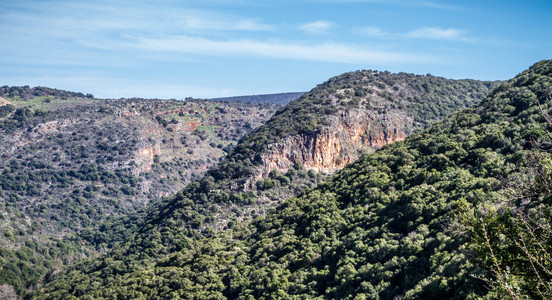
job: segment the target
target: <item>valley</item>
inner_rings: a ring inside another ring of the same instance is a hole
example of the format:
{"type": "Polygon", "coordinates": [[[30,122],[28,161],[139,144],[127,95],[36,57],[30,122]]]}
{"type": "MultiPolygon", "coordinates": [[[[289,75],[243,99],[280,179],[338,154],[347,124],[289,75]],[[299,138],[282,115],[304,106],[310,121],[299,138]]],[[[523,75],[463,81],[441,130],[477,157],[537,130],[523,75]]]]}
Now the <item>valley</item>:
{"type": "Polygon", "coordinates": [[[549,61],[539,63],[507,83],[449,79],[403,73],[356,71],[332,78],[285,105],[187,99],[187,101],[143,99],[104,100],[52,89],[5,88],[3,96],[6,115],[0,119],[3,156],[0,181],[3,200],[2,250],[5,266],[0,273],[4,292],[43,299],[86,296],[100,299],[116,295],[133,298],[217,297],[236,298],[248,295],[253,298],[310,297],[348,298],[353,295],[390,299],[400,295],[422,299],[432,295],[461,299],[485,295],[484,282],[461,277],[450,278],[450,274],[480,273],[466,259],[471,223],[462,221],[459,208],[476,213],[480,205],[491,205],[502,195],[499,177],[512,178],[522,166],[515,161],[527,155],[527,135],[536,123],[521,124],[537,108],[516,94],[516,88],[529,99],[546,97],[549,61]],[[444,265],[447,271],[425,263],[442,257],[457,263],[444,265]],[[520,124],[506,130],[503,124],[520,124]]]}
{"type": "Polygon", "coordinates": [[[6,106],[12,105],[10,112],[0,120],[0,191],[2,216],[0,246],[3,250],[4,268],[0,272],[6,283],[15,283],[20,294],[24,285],[38,282],[43,275],[56,269],[69,262],[107,249],[124,237],[126,233],[142,216],[148,205],[152,205],[161,198],[174,194],[218,162],[244,134],[265,122],[279,106],[271,104],[244,104],[198,100],[187,101],[142,99],[99,100],[79,94],[44,88],[15,88],[4,88],[3,95],[6,106]]]}
{"type": "MultiPolygon", "coordinates": [[[[546,218],[546,213],[531,212],[533,208],[549,209],[550,194],[545,186],[536,190],[530,187],[525,201],[519,203],[511,197],[501,180],[510,181],[528,171],[546,167],[530,167],[531,156],[537,154],[549,158],[550,154],[534,145],[548,141],[552,124],[545,119],[551,111],[552,61],[542,61],[495,89],[480,103],[433,124],[426,129],[362,157],[339,171],[326,182],[280,203],[276,209],[249,222],[234,222],[222,231],[205,230],[194,239],[194,217],[202,192],[203,181],[178,193],[172,203],[151,213],[143,227],[129,239],[99,259],[83,261],[59,274],[36,295],[37,299],[62,298],[69,296],[151,298],[230,298],[272,299],[279,298],[389,299],[405,298],[420,299],[473,299],[501,295],[508,286],[498,277],[491,291],[483,277],[492,280],[498,258],[503,268],[528,269],[533,262],[532,256],[524,257],[523,248],[516,248],[516,236],[502,231],[507,223],[481,231],[481,224],[492,224],[494,218],[505,218],[516,225],[516,215],[508,217],[508,211],[527,211],[527,218],[546,218]],[[493,250],[503,251],[502,247],[509,247],[499,256],[488,257],[493,250]],[[506,215],[495,215],[495,209],[503,209],[506,215]]],[[[515,278],[520,292],[535,298],[545,288],[547,265],[541,265],[534,272],[520,273],[515,278]]],[[[540,241],[528,241],[534,246],[549,247],[546,232],[538,233],[540,241]]],[[[510,230],[524,230],[518,227],[506,227],[510,230]]]]}
{"type": "Polygon", "coordinates": [[[0,300],[148,299],[227,300],[313,299],[318,300],[552,300],[552,38],[552,1],[338,0],[280,1],[252,1],[0,0],[0,300]]]}

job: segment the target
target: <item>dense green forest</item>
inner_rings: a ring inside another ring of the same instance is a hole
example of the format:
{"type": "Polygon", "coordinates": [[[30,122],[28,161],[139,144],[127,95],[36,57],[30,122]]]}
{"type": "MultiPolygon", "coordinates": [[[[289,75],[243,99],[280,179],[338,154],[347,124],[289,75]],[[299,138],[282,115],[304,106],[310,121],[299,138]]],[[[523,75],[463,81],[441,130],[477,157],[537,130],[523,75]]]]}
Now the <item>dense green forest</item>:
{"type": "MultiPolygon", "coordinates": [[[[48,299],[72,297],[91,298],[285,299],[290,298],[349,299],[464,299],[483,297],[547,297],[546,284],[551,282],[549,250],[552,246],[546,236],[550,226],[550,155],[546,148],[552,128],[548,115],[552,112],[552,61],[543,61],[493,90],[479,105],[455,114],[421,132],[365,156],[336,174],[331,180],[284,202],[266,216],[260,216],[251,222],[231,222],[228,229],[218,232],[205,229],[200,237],[190,238],[185,228],[200,225],[187,223],[195,218],[195,204],[185,193],[194,192],[200,196],[210,189],[209,182],[199,181],[172,199],[172,204],[154,211],[145,225],[125,243],[99,259],[82,262],[52,277],[34,297],[48,299]],[[523,219],[530,225],[540,224],[540,230],[523,230],[523,219]],[[516,238],[521,236],[526,243],[520,245],[516,238]],[[511,190],[520,192],[522,196],[512,195],[511,190]]],[[[300,127],[286,126],[292,132],[300,127]]]]}

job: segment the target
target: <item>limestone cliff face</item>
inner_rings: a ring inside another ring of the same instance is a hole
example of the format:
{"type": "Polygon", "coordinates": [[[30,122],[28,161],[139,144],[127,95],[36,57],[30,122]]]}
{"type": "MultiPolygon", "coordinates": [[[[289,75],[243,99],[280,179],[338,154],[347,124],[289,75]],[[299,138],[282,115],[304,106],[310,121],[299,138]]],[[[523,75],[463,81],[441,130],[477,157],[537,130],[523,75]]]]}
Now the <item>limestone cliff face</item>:
{"type": "Polygon", "coordinates": [[[134,158],[137,165],[137,167],[134,171],[136,177],[137,176],[142,173],[150,171],[154,163],[154,156],[161,153],[160,145],[156,143],[156,144],[147,146],[136,151],[134,158]]]}
{"type": "Polygon", "coordinates": [[[284,173],[296,163],[300,163],[307,169],[319,172],[332,173],[359,158],[362,154],[370,152],[392,142],[403,140],[409,133],[413,127],[413,119],[405,113],[391,114],[379,114],[356,109],[329,117],[329,124],[322,131],[308,135],[296,135],[288,137],[278,143],[269,145],[268,150],[260,155],[261,164],[256,170],[254,176],[248,182],[246,188],[252,188],[256,181],[267,176],[273,170],[284,173]]]}

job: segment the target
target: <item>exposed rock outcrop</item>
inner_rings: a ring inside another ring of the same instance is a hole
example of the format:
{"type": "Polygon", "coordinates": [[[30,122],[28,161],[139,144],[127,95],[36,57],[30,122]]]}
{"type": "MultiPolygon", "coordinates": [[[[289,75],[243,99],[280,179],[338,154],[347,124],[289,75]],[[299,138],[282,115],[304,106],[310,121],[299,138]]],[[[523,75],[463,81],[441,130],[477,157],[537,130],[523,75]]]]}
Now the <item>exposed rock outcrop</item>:
{"type": "Polygon", "coordinates": [[[138,150],[135,154],[135,162],[137,166],[134,171],[134,175],[137,176],[142,173],[150,171],[154,163],[154,156],[161,153],[160,145],[157,142],[153,145],[149,145],[138,150]]]}
{"type": "Polygon", "coordinates": [[[308,135],[296,135],[288,137],[278,143],[269,145],[267,151],[259,155],[260,165],[255,171],[255,175],[248,182],[246,188],[252,188],[256,181],[267,176],[271,171],[276,170],[283,174],[296,164],[302,164],[304,168],[319,172],[332,173],[359,158],[362,154],[372,151],[392,142],[403,140],[411,130],[413,121],[412,117],[404,113],[394,114],[370,114],[359,109],[343,112],[338,115],[329,117],[329,125],[319,132],[308,135]]]}
{"type": "Polygon", "coordinates": [[[0,106],[4,106],[12,103],[10,103],[10,102],[5,99],[1,97],[0,98],[0,106]]]}
{"type": "Polygon", "coordinates": [[[459,109],[468,107],[483,98],[496,83],[470,80],[452,80],[428,75],[424,76],[404,73],[397,74],[366,70],[347,73],[337,76],[318,86],[298,99],[290,103],[273,117],[266,125],[244,140],[244,147],[238,148],[240,152],[229,160],[234,165],[247,167],[247,172],[226,172],[236,178],[236,174],[246,174],[242,185],[246,190],[255,188],[258,181],[265,178],[274,170],[285,173],[296,164],[300,164],[306,169],[328,174],[337,171],[361,156],[392,142],[400,140],[459,109]],[[242,164],[235,164],[238,159],[242,164]],[[256,149],[253,155],[251,149],[256,149]]]}
{"type": "Polygon", "coordinates": [[[171,128],[174,131],[178,132],[183,130],[188,131],[193,131],[198,127],[200,126],[200,120],[190,120],[192,121],[183,122],[179,122],[175,124],[171,124],[167,125],[167,128],[171,128]]]}
{"type": "Polygon", "coordinates": [[[61,119],[63,120],[58,120],[47,122],[40,124],[39,124],[34,128],[34,132],[41,133],[49,133],[66,127],[70,125],[73,125],[77,123],[77,121],[73,119],[61,119]]]}
{"type": "Polygon", "coordinates": [[[20,299],[15,292],[15,290],[13,287],[13,286],[6,284],[1,284],[0,287],[0,299],[9,300],[15,300],[20,299]]]}

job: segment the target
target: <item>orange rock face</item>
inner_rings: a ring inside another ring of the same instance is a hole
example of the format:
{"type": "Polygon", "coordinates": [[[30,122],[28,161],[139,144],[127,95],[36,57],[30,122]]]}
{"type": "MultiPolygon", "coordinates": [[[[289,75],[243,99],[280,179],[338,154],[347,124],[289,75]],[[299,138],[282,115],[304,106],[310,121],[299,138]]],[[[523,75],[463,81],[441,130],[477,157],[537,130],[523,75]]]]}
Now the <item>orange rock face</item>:
{"type": "Polygon", "coordinates": [[[270,145],[267,151],[261,154],[261,166],[257,169],[254,177],[248,181],[247,187],[252,188],[256,181],[267,176],[273,169],[284,173],[296,163],[300,163],[307,169],[319,172],[332,173],[357,159],[362,155],[393,142],[402,140],[407,136],[406,129],[412,122],[408,116],[369,115],[361,111],[352,111],[336,116],[331,116],[330,125],[321,132],[309,135],[297,135],[286,138],[278,143],[270,145]]]}
{"type": "Polygon", "coordinates": [[[198,127],[200,126],[200,123],[201,122],[193,120],[195,121],[190,121],[185,123],[185,129],[188,131],[193,131],[198,127]]]}
{"type": "Polygon", "coordinates": [[[157,144],[147,146],[138,150],[135,154],[135,163],[137,164],[137,168],[134,172],[136,176],[142,173],[150,171],[154,162],[154,156],[160,154],[160,145],[156,143],[157,144]]]}

